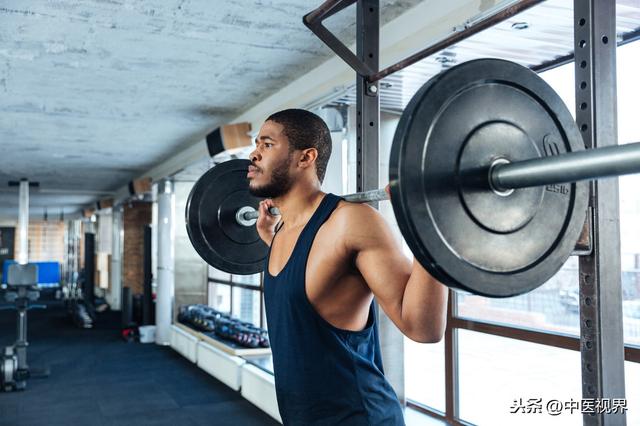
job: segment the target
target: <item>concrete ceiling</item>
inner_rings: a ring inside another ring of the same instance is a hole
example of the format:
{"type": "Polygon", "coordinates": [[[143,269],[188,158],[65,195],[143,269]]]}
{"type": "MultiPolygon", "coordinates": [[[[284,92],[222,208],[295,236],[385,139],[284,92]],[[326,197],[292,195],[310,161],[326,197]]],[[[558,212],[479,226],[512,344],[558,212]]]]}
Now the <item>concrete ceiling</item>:
{"type": "MultiPolygon", "coordinates": [[[[40,183],[40,190],[32,193],[32,211],[39,216],[47,205],[50,211],[71,211],[120,187],[240,113],[331,57],[332,53],[303,26],[301,17],[322,2],[305,0],[242,0],[233,2],[200,0],[130,0],[18,1],[4,0],[0,7],[0,217],[17,218],[17,192],[6,187],[6,182],[24,177],[40,183]]],[[[327,26],[348,44],[354,41],[355,9],[351,8],[328,20],[327,26]]],[[[386,23],[416,4],[419,0],[382,0],[381,21],[386,23]]]]}
{"type": "MultiPolygon", "coordinates": [[[[0,2],[0,219],[17,219],[17,189],[7,187],[5,182],[25,177],[41,184],[31,195],[31,215],[42,218],[46,207],[50,217],[71,213],[107,196],[159,164],[173,161],[215,128],[234,119],[282,89],[302,75],[307,86],[318,86],[309,72],[335,55],[304,27],[301,17],[324,0],[241,0],[234,2],[195,0],[105,0],[29,1],[4,0],[0,2]]],[[[401,111],[418,86],[444,67],[476,57],[499,56],[531,66],[568,54],[572,49],[571,3],[567,0],[550,0],[384,80],[380,100],[386,110],[401,111]],[[524,20],[530,27],[525,31],[513,31],[513,24],[524,20]]],[[[485,11],[514,0],[449,0],[444,7],[441,0],[381,0],[381,20],[384,25],[421,2],[420,6],[404,15],[424,16],[415,27],[446,27],[449,21],[437,18],[437,9],[452,9],[485,11]]],[[[640,0],[617,0],[619,37],[640,28],[640,0]]],[[[348,45],[355,40],[355,7],[351,7],[326,21],[327,27],[348,45]]],[[[191,181],[211,165],[205,157],[175,178],[191,181]]],[[[355,99],[350,91],[338,101],[350,104],[355,99]]],[[[419,29],[402,26],[400,34],[419,29]]]]}

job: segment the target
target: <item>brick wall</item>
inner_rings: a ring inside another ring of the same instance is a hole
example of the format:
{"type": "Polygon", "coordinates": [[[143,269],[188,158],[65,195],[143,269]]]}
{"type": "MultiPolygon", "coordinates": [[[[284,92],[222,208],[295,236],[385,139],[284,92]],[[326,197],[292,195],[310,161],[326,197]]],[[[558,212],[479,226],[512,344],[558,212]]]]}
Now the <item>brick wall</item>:
{"type": "Polygon", "coordinates": [[[123,265],[123,286],[130,287],[133,294],[143,294],[144,230],[144,226],[151,224],[151,203],[139,202],[124,205],[123,219],[124,227],[124,241],[122,265],[123,265]]]}

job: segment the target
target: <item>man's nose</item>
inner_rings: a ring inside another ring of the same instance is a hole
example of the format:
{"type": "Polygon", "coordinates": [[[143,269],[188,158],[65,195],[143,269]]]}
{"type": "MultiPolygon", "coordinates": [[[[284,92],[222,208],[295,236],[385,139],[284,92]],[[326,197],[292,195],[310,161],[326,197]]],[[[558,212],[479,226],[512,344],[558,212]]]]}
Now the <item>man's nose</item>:
{"type": "Polygon", "coordinates": [[[260,161],[261,157],[257,149],[256,149],[250,154],[249,158],[251,162],[255,164],[258,161],[260,161]]]}

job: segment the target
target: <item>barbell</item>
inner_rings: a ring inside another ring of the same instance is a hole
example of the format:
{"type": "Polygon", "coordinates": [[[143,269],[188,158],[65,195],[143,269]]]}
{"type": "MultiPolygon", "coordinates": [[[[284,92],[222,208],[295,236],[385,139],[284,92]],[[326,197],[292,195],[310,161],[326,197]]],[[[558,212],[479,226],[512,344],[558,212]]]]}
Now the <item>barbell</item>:
{"type": "MultiPolygon", "coordinates": [[[[585,222],[589,192],[587,180],[640,172],[640,143],[586,150],[578,127],[561,99],[535,72],[512,62],[494,59],[479,59],[455,66],[430,79],[413,97],[401,117],[394,136],[389,163],[389,177],[392,206],[402,235],[416,258],[436,279],[450,287],[489,297],[508,297],[531,291],[545,282],[557,272],[571,254],[585,222]]],[[[252,274],[263,271],[268,248],[260,239],[255,227],[260,199],[251,195],[247,178],[248,160],[231,160],[213,167],[196,182],[187,200],[186,219],[188,234],[197,252],[213,267],[234,274],[252,274]]],[[[342,197],[351,202],[381,201],[388,198],[384,188],[342,197]]]]}

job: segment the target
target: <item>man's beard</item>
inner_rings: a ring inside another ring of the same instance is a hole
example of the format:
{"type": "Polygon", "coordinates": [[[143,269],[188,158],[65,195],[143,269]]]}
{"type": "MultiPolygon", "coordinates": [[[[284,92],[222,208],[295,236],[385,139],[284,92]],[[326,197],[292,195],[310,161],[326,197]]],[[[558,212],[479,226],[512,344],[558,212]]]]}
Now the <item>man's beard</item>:
{"type": "Polygon", "coordinates": [[[293,183],[288,173],[289,167],[293,156],[290,155],[273,169],[270,182],[260,187],[255,187],[249,186],[249,192],[254,196],[264,198],[277,198],[287,193],[290,189],[293,183]]]}

